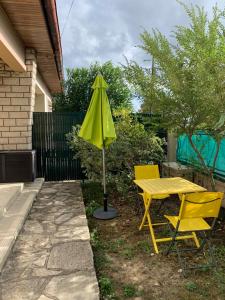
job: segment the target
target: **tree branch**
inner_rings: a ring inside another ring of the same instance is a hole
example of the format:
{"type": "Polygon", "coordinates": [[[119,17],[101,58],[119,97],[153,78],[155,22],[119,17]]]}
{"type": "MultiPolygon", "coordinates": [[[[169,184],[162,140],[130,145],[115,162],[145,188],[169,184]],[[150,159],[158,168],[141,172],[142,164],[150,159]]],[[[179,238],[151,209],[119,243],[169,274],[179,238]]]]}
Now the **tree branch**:
{"type": "Polygon", "coordinates": [[[220,146],[221,145],[220,141],[216,140],[217,147],[215,155],[213,160],[213,164],[211,169],[207,166],[200,152],[193,142],[192,139],[192,134],[190,135],[188,135],[188,139],[193,149],[196,153],[204,169],[208,175],[210,179],[211,185],[212,190],[214,191],[216,190],[214,177],[213,174],[215,169],[216,163],[218,157],[220,146]]]}

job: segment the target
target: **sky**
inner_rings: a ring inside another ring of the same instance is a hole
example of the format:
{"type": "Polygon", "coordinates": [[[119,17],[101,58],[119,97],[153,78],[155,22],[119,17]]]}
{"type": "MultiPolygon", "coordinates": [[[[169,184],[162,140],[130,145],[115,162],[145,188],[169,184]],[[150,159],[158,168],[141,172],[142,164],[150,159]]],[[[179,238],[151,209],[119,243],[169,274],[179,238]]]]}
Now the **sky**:
{"type": "MultiPolygon", "coordinates": [[[[88,67],[91,63],[98,62],[103,63],[110,60],[115,64],[125,63],[124,55],[130,60],[134,60],[144,66],[150,65],[150,58],[141,49],[136,46],[140,45],[139,35],[144,30],[151,31],[153,27],[158,29],[169,38],[176,25],[185,25],[189,22],[182,7],[178,4],[176,0],[56,0],[62,43],[64,68],[71,67],[88,67]],[[74,1],[69,17],[68,14],[73,1],[74,1]]],[[[219,8],[225,8],[225,0],[182,0],[187,4],[197,4],[204,7],[211,16],[213,6],[217,3],[219,8]]]]}

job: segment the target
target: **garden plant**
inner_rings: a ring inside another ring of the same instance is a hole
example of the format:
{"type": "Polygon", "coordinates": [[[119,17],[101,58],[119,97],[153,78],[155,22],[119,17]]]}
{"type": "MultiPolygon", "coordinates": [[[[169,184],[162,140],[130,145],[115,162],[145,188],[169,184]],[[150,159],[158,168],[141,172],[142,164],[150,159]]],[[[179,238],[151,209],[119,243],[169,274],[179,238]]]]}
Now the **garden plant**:
{"type": "MultiPolygon", "coordinates": [[[[116,141],[106,150],[106,169],[107,183],[114,187],[119,192],[122,194],[126,194],[132,186],[133,174],[133,169],[134,165],[152,163],[160,163],[164,158],[164,153],[162,148],[164,141],[158,137],[156,135],[153,131],[146,131],[143,125],[133,116],[131,114],[129,110],[123,109],[114,111],[115,122],[115,126],[117,137],[116,141]]],[[[73,127],[73,132],[68,135],[69,142],[72,148],[74,149],[76,158],[80,158],[82,166],[84,169],[88,179],[101,182],[102,178],[102,162],[101,151],[97,148],[78,137],[79,126],[73,127]]]]}
{"type": "Polygon", "coordinates": [[[225,64],[224,11],[220,11],[217,7],[213,7],[213,13],[211,18],[208,17],[204,9],[198,6],[190,6],[180,3],[184,8],[191,24],[187,26],[177,26],[173,32],[173,36],[169,39],[156,29],[151,32],[145,31],[140,36],[142,43],[140,47],[153,59],[152,68],[146,69],[143,68],[133,61],[127,61],[127,65],[124,68],[127,79],[142,101],[142,110],[156,112],[161,114],[163,126],[176,135],[186,134],[189,141],[198,159],[199,165],[204,173],[209,176],[213,191],[215,188],[215,184],[213,175],[222,139],[225,133],[224,119],[225,107],[225,64]],[[203,149],[198,148],[193,141],[193,137],[199,131],[203,131],[215,140],[216,149],[213,154],[213,164],[208,166],[203,156],[203,149]]]}

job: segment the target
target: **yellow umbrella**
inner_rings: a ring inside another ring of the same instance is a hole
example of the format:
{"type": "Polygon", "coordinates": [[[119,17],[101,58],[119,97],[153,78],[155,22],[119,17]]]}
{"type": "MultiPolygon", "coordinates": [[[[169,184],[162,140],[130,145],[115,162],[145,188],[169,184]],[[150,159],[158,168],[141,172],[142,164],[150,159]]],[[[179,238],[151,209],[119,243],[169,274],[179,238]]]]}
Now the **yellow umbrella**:
{"type": "Polygon", "coordinates": [[[104,208],[98,208],[94,213],[94,217],[102,219],[109,219],[113,218],[117,215],[116,210],[108,206],[107,202],[106,183],[105,158],[105,149],[116,139],[116,135],[110,107],[107,95],[106,90],[108,86],[101,74],[97,74],[96,78],[92,87],[94,90],[89,107],[79,133],[79,137],[80,137],[102,150],[103,164],[103,177],[104,199],[104,208]]]}

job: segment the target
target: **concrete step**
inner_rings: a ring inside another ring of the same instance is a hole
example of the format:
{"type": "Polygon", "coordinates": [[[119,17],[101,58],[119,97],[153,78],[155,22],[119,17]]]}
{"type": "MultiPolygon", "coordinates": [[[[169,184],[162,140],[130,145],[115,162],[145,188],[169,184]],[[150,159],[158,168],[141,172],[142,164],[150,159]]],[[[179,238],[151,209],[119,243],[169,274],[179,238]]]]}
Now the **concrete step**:
{"type": "Polygon", "coordinates": [[[24,185],[23,183],[20,183],[16,184],[0,184],[0,217],[4,215],[7,211],[11,204],[19,195],[22,192],[24,185]]]}
{"type": "Polygon", "coordinates": [[[32,206],[33,202],[36,197],[36,193],[34,192],[24,192],[19,195],[19,196],[11,205],[5,214],[6,217],[17,215],[26,217],[32,206]]]}
{"type": "Polygon", "coordinates": [[[1,271],[5,263],[7,258],[9,255],[15,241],[15,240],[14,236],[10,236],[6,237],[1,237],[0,240],[0,269],[1,271]]]}
{"type": "MultiPolygon", "coordinates": [[[[23,225],[35,199],[44,181],[45,180],[38,179],[33,182],[35,183],[30,183],[25,185],[22,191],[22,186],[18,187],[11,187],[11,189],[17,188],[16,197],[15,196],[15,192],[13,199],[7,203],[7,209],[4,210],[4,214],[1,214],[0,219],[0,273],[8,257],[16,239],[23,225]]],[[[8,189],[8,199],[12,194],[8,189]]],[[[3,189],[0,188],[0,194],[3,189]]]]}
{"type": "Polygon", "coordinates": [[[23,216],[19,215],[13,215],[11,216],[2,216],[0,220],[0,240],[1,238],[1,237],[14,236],[15,239],[22,227],[23,223],[23,216]]]}

